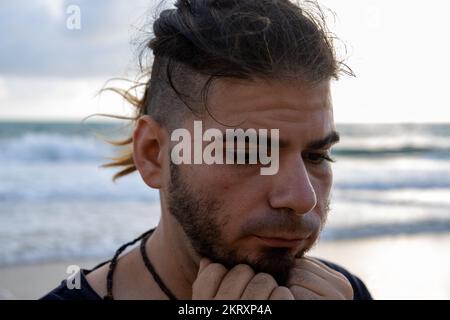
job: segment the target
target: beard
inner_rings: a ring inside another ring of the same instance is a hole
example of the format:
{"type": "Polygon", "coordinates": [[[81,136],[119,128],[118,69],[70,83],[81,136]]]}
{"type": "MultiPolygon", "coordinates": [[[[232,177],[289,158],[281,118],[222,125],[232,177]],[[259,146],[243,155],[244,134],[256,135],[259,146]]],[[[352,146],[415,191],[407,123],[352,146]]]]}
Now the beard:
{"type": "MultiPolygon", "coordinates": [[[[223,206],[223,202],[205,192],[195,192],[184,180],[178,167],[170,162],[170,173],[171,179],[168,191],[168,209],[180,225],[190,241],[193,248],[199,256],[208,258],[212,261],[224,265],[228,270],[239,264],[248,264],[256,273],[263,272],[271,274],[280,286],[286,284],[290,270],[295,264],[295,260],[301,258],[310,248],[306,248],[295,254],[288,248],[278,248],[264,247],[256,258],[250,258],[249,254],[239,254],[237,249],[232,248],[225,243],[223,235],[227,222],[227,218],[221,210],[223,206]],[[218,220],[222,214],[223,221],[218,220]]],[[[248,225],[248,229],[260,229],[260,222],[248,225]]],[[[293,224],[285,220],[284,226],[292,226],[293,224]]],[[[329,208],[328,202],[325,207],[327,212],[329,208]]],[[[275,224],[266,223],[267,227],[275,224]]],[[[285,218],[293,214],[286,214],[285,218]]]]}

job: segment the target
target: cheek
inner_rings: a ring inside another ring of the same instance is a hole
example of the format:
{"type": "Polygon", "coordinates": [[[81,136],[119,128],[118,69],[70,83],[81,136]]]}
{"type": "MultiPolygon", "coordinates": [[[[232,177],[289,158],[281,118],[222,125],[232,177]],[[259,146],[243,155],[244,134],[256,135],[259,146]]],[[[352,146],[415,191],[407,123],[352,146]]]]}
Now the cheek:
{"type": "Polygon", "coordinates": [[[199,177],[196,184],[201,183],[200,187],[204,192],[203,194],[213,197],[221,204],[220,214],[228,220],[230,224],[235,224],[239,225],[245,219],[247,215],[252,213],[264,203],[264,190],[261,185],[261,176],[246,175],[242,170],[237,169],[233,170],[232,165],[228,166],[218,166],[206,168],[197,173],[199,177]]]}
{"type": "Polygon", "coordinates": [[[329,197],[333,181],[333,174],[332,170],[331,165],[328,164],[322,168],[318,169],[314,171],[310,174],[312,184],[316,193],[317,198],[319,203],[321,203],[329,197]]]}
{"type": "Polygon", "coordinates": [[[324,181],[325,186],[326,184],[327,196],[328,196],[331,190],[333,182],[333,173],[331,165],[328,165],[328,167],[325,180],[324,181]]]}
{"type": "Polygon", "coordinates": [[[200,172],[197,173],[198,181],[202,181],[202,186],[208,193],[213,192],[216,194],[220,194],[224,196],[230,191],[238,186],[238,179],[232,175],[225,173],[227,172],[217,165],[213,165],[207,167],[201,168],[200,172]]]}
{"type": "Polygon", "coordinates": [[[217,205],[218,210],[215,214],[220,216],[216,218],[222,223],[229,223],[236,220],[236,217],[239,216],[250,198],[249,191],[245,181],[237,175],[228,173],[231,170],[224,170],[221,166],[215,165],[210,166],[204,165],[191,165],[188,169],[191,191],[200,197],[206,199],[206,198],[213,202],[217,205]]]}
{"type": "Polygon", "coordinates": [[[227,165],[200,165],[195,168],[191,168],[193,172],[191,178],[202,184],[202,187],[210,191],[219,192],[219,194],[227,195],[229,192],[233,193],[237,192],[246,195],[253,189],[252,186],[255,175],[254,172],[247,167],[235,165],[227,165]]]}
{"type": "Polygon", "coordinates": [[[320,221],[319,223],[323,226],[326,220],[327,216],[327,207],[330,195],[333,179],[333,175],[332,170],[330,165],[328,165],[327,168],[323,169],[320,174],[314,175],[311,181],[317,196],[317,205],[314,211],[320,221]]]}

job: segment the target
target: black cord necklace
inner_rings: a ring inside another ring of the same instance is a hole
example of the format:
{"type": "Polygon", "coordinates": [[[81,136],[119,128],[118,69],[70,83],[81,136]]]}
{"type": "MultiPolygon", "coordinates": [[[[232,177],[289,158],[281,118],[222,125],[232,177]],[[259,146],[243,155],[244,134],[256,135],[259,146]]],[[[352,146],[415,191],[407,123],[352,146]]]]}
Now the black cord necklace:
{"type": "Polygon", "coordinates": [[[140,249],[141,255],[143,259],[145,265],[147,269],[153,277],[163,292],[168,296],[170,300],[177,300],[176,296],[169,290],[157,273],[148,256],[145,249],[145,245],[147,240],[156,228],[154,228],[144,233],[137,238],[121,246],[115,253],[113,257],[110,261],[109,269],[107,275],[107,294],[104,298],[104,300],[114,300],[113,291],[113,276],[117,263],[118,258],[123,251],[129,246],[134,244],[141,239],[140,249]]]}
{"type": "Polygon", "coordinates": [[[162,291],[168,296],[170,300],[177,300],[176,296],[172,293],[170,289],[166,286],[161,278],[160,278],[151,262],[146,252],[145,248],[145,244],[150,235],[151,234],[149,234],[142,239],[140,247],[141,254],[145,265],[147,269],[153,277],[156,282],[159,286],[162,291]]]}

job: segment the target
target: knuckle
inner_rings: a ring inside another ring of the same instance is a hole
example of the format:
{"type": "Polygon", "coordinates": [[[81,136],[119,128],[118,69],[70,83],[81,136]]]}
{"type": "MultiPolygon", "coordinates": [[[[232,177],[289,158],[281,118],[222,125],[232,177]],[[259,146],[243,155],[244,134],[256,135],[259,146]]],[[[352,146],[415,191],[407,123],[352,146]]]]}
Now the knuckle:
{"type": "Polygon", "coordinates": [[[288,284],[305,284],[308,280],[308,279],[305,273],[295,270],[297,271],[291,272],[290,276],[288,280],[288,284]]]}
{"type": "Polygon", "coordinates": [[[349,280],[341,273],[338,273],[336,274],[338,278],[336,282],[335,280],[335,288],[345,296],[348,297],[350,294],[353,298],[353,288],[349,280]]]}
{"type": "Polygon", "coordinates": [[[349,282],[344,290],[344,293],[346,298],[353,299],[353,297],[354,293],[353,288],[349,282]]]}
{"type": "Polygon", "coordinates": [[[296,300],[317,300],[320,298],[319,297],[308,290],[299,286],[297,286],[293,285],[295,286],[290,286],[289,288],[293,295],[296,300]]]}
{"type": "Polygon", "coordinates": [[[274,299],[286,299],[290,300],[294,298],[292,294],[289,289],[289,288],[283,286],[279,286],[274,289],[271,295],[271,298],[274,299]]]}
{"type": "Polygon", "coordinates": [[[290,293],[290,292],[289,288],[288,288],[284,286],[279,286],[275,288],[274,292],[276,292],[280,294],[284,295],[288,293],[290,293]]]}
{"type": "Polygon", "coordinates": [[[224,267],[222,264],[217,263],[213,263],[211,264],[206,268],[209,268],[211,271],[216,272],[221,272],[226,271],[225,265],[224,267]]]}
{"type": "Polygon", "coordinates": [[[346,276],[342,273],[337,271],[336,270],[334,274],[342,281],[343,281],[347,282],[348,280],[346,276]]]}
{"type": "Polygon", "coordinates": [[[227,270],[223,265],[216,263],[214,263],[209,265],[203,270],[201,274],[197,276],[192,285],[193,290],[198,290],[199,288],[205,281],[213,284],[219,281],[219,277],[220,279],[227,271],[227,270]],[[199,279],[204,279],[202,280],[199,279]]]}
{"type": "Polygon", "coordinates": [[[255,275],[255,277],[251,280],[252,284],[258,286],[277,285],[276,281],[275,280],[270,274],[266,273],[259,273],[255,275]]]}
{"type": "Polygon", "coordinates": [[[250,274],[254,275],[254,271],[253,270],[249,265],[243,264],[238,264],[233,268],[235,272],[240,273],[250,274]]]}
{"type": "Polygon", "coordinates": [[[226,273],[227,271],[227,269],[222,265],[218,263],[215,263],[210,265],[206,268],[205,269],[200,276],[200,277],[213,278],[220,276],[226,273]]]}
{"type": "Polygon", "coordinates": [[[306,283],[308,279],[306,275],[304,273],[302,274],[303,273],[298,273],[295,277],[296,282],[302,284],[306,283]]]}
{"type": "Polygon", "coordinates": [[[346,288],[350,288],[352,287],[350,281],[345,276],[341,274],[340,280],[339,282],[342,287],[346,288]]]}
{"type": "Polygon", "coordinates": [[[353,288],[350,282],[343,274],[339,282],[339,287],[344,297],[353,299],[353,288]]]}

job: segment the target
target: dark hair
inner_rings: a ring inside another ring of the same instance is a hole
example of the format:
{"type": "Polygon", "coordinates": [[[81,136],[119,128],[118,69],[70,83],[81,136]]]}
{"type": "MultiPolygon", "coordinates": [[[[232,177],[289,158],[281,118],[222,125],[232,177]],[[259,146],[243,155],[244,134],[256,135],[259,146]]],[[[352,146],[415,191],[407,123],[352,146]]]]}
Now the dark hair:
{"type": "MultiPolygon", "coordinates": [[[[335,38],[326,27],[324,10],[314,1],[305,1],[294,3],[287,0],[178,0],[175,4],[176,9],[163,10],[153,24],[153,36],[145,41],[145,46],[140,54],[142,74],[149,74],[148,68],[142,68],[142,61],[150,49],[154,56],[149,81],[132,87],[144,85],[145,89],[141,98],[131,95],[129,91],[106,88],[117,92],[137,108],[136,116],[129,118],[116,116],[116,118],[129,119],[134,123],[143,115],[150,115],[163,126],[169,130],[174,128],[182,121],[189,110],[195,113],[200,111],[193,107],[198,102],[192,94],[197,93],[207,112],[207,93],[213,81],[220,78],[254,79],[258,78],[279,79],[297,79],[309,84],[314,84],[324,80],[338,79],[340,74],[354,75],[351,70],[344,62],[337,60],[333,42],[335,38]]],[[[103,167],[126,167],[113,177],[114,180],[136,170],[132,155],[132,147],[103,167]]],[[[110,142],[117,146],[132,145],[132,136],[122,141],[110,142]]]]}

